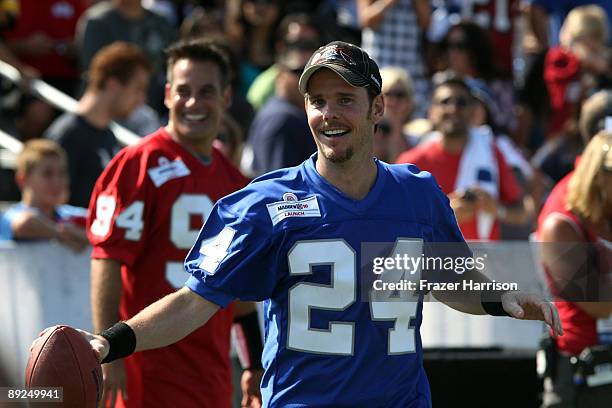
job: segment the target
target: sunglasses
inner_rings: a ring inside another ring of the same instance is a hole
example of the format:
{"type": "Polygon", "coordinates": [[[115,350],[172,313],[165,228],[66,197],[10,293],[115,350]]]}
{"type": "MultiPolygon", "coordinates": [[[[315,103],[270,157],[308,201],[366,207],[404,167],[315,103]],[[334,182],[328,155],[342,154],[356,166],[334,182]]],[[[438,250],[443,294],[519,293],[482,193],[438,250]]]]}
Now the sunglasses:
{"type": "Polygon", "coordinates": [[[466,108],[472,104],[472,100],[464,96],[460,96],[456,97],[448,97],[437,101],[431,102],[435,105],[447,107],[453,105],[459,108],[466,108]]]}
{"type": "Polygon", "coordinates": [[[390,91],[382,94],[386,97],[401,99],[405,99],[408,97],[408,93],[404,91],[390,91]]]}

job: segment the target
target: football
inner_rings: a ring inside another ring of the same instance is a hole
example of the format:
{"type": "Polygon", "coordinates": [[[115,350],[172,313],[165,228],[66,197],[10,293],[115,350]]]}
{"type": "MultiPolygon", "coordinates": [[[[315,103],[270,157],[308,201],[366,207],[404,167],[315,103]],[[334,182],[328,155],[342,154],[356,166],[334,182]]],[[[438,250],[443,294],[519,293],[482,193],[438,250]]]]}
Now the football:
{"type": "Polygon", "coordinates": [[[100,400],[103,389],[103,383],[101,367],[90,345],[78,331],[70,327],[61,325],[48,330],[32,348],[26,369],[25,383],[27,387],[63,387],[63,404],[49,403],[53,406],[95,408],[100,400]]]}

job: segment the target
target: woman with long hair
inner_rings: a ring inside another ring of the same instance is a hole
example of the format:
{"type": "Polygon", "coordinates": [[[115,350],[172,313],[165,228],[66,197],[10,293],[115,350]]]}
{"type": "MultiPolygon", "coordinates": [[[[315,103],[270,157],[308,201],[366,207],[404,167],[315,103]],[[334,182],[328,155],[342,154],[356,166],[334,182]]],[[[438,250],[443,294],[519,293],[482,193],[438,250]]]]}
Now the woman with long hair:
{"type": "Polygon", "coordinates": [[[543,407],[608,407],[612,398],[612,381],[605,381],[598,386],[594,386],[593,377],[598,372],[591,373],[585,356],[598,354],[601,349],[609,361],[600,361],[596,364],[612,364],[612,331],[610,327],[612,312],[612,131],[602,131],[591,139],[565,189],[554,191],[540,214],[537,236],[540,246],[541,258],[550,291],[555,300],[565,332],[564,337],[552,338],[547,366],[555,368],[547,371],[544,383],[544,396],[543,407]]]}

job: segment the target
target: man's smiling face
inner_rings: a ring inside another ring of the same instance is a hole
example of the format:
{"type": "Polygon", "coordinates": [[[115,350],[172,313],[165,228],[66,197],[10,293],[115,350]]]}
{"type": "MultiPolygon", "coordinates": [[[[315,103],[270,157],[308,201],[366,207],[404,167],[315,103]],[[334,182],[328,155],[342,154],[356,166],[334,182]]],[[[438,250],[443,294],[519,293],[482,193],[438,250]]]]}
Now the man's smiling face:
{"type": "Polygon", "coordinates": [[[316,142],[320,156],[333,163],[345,163],[355,156],[360,158],[372,155],[372,143],[374,124],[381,120],[383,109],[382,97],[376,96],[370,105],[367,89],[351,86],[332,70],[325,68],[321,68],[311,76],[308,82],[308,88],[305,97],[305,106],[308,117],[309,126],[316,142]]]}

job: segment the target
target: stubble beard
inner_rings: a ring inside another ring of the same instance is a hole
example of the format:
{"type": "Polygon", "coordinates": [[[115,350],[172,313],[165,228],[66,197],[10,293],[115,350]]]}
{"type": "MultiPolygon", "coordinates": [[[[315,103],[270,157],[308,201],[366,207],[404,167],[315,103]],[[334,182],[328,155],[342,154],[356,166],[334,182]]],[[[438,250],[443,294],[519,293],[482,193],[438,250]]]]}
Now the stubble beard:
{"type": "Polygon", "coordinates": [[[354,151],[352,147],[349,147],[342,154],[338,154],[332,151],[328,153],[324,152],[324,157],[332,163],[337,164],[341,164],[346,162],[350,160],[354,155],[354,151]]]}
{"type": "MultiPolygon", "coordinates": [[[[322,151],[324,157],[330,162],[334,164],[342,164],[347,162],[352,159],[355,153],[353,146],[349,146],[343,153],[336,153],[331,149],[327,151],[322,151]]],[[[371,102],[367,114],[367,118],[371,120],[372,118],[372,104],[371,102]]],[[[353,134],[355,131],[353,128],[353,134]]]]}

